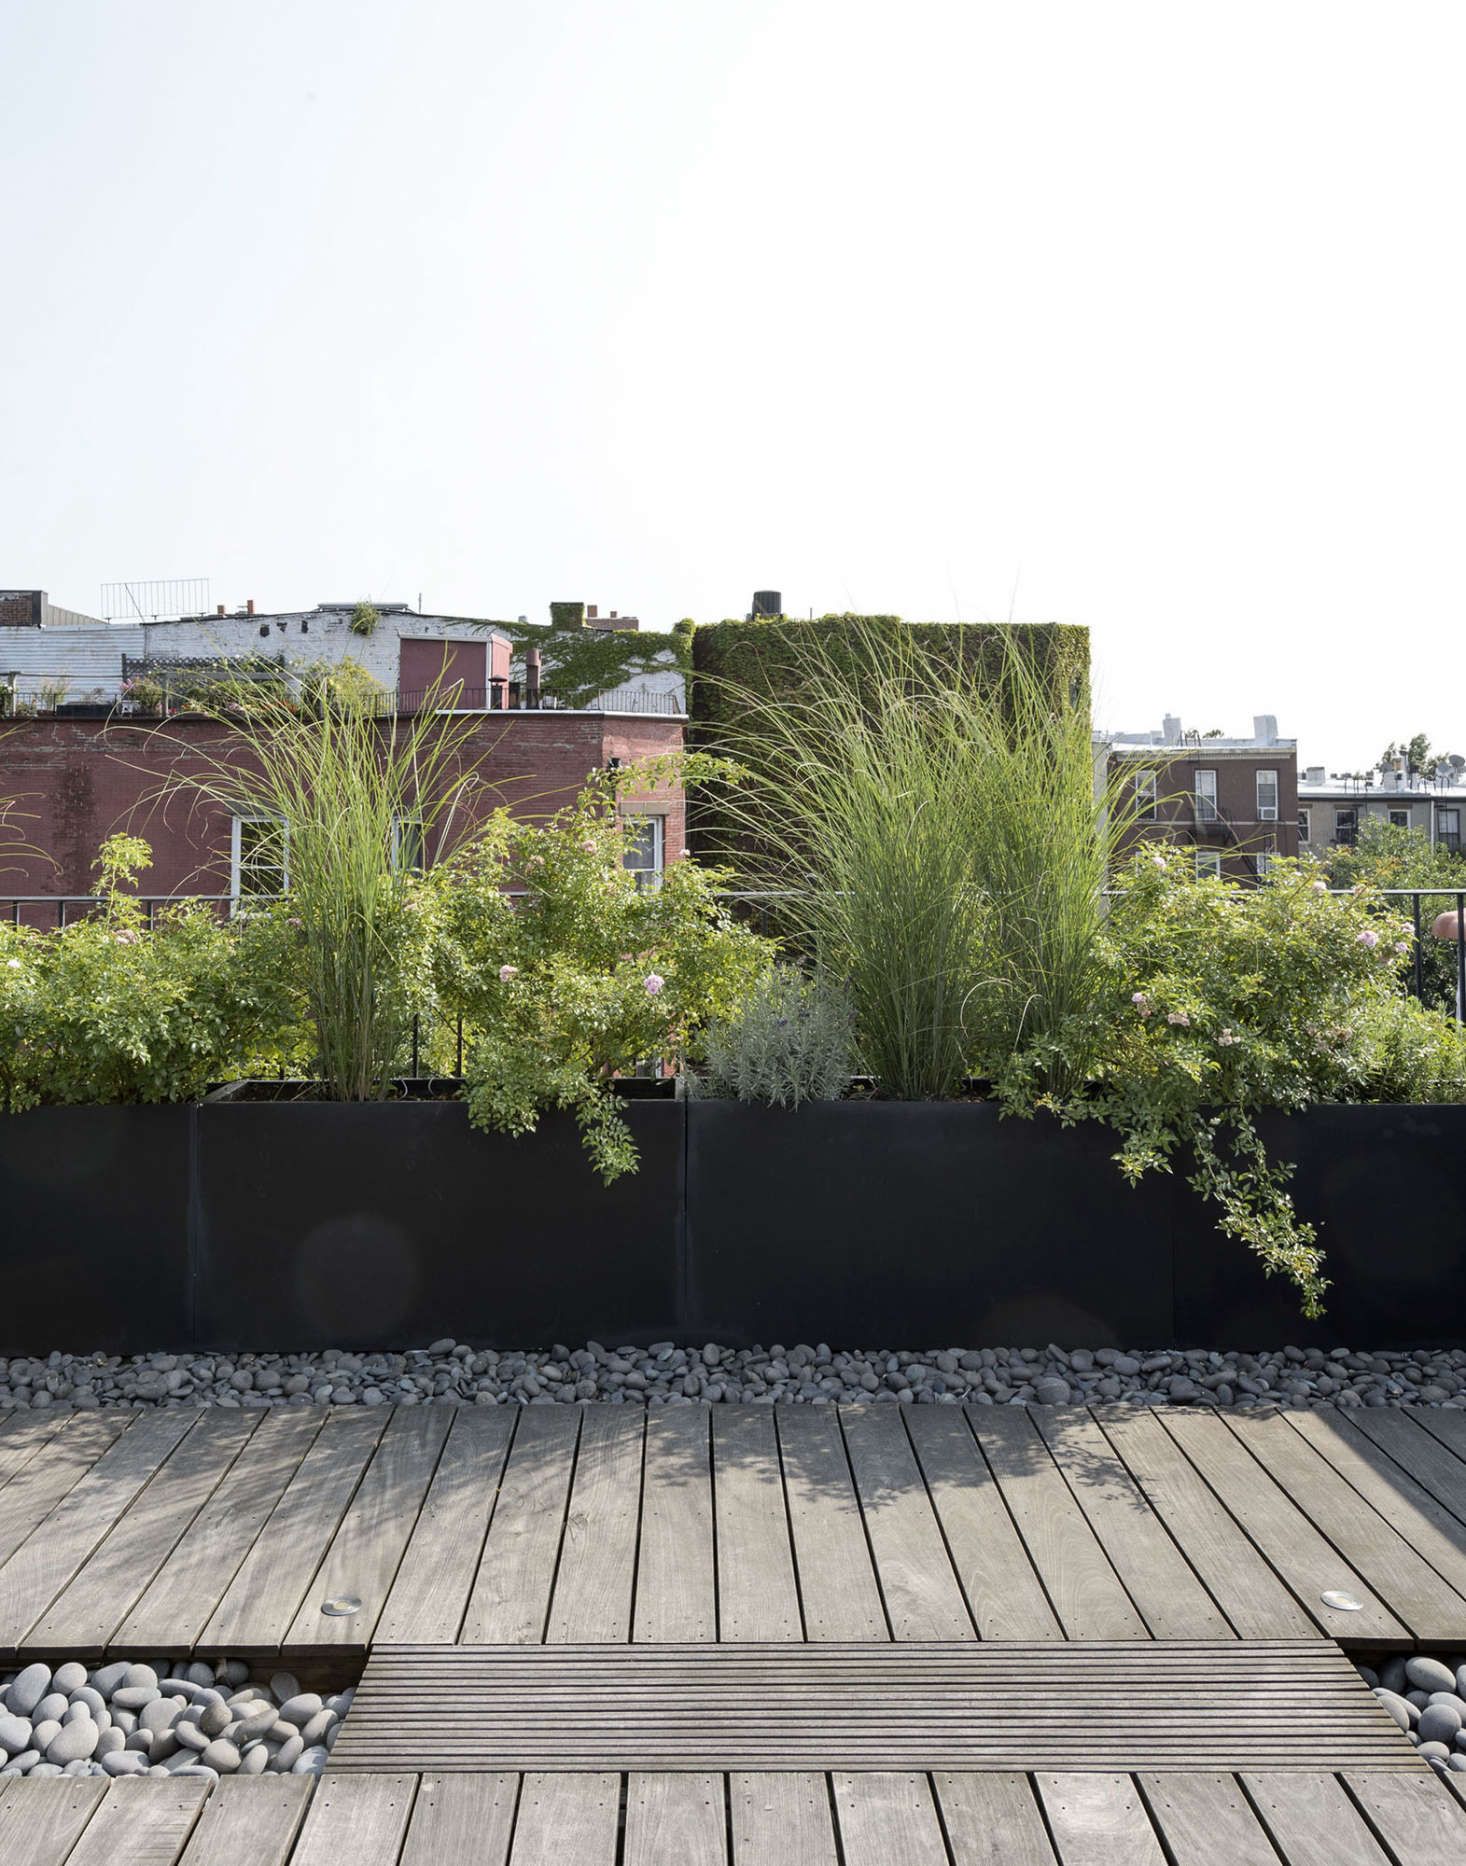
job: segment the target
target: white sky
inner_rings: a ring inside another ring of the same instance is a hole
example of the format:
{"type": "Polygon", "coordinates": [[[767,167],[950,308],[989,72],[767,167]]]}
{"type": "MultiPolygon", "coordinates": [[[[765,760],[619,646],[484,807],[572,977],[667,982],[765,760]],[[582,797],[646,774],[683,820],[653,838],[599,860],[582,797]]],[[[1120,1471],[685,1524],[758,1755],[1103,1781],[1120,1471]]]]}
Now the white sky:
{"type": "Polygon", "coordinates": [[[660,625],[744,613],[753,587],[779,587],[791,612],[851,607],[923,618],[1072,619],[1093,629],[1102,723],[1139,729],[1175,709],[1189,725],[1240,731],[1269,710],[1309,761],[1350,768],[1417,728],[1464,752],[1466,362],[1462,222],[1466,8],[1450,2],[928,0],[304,0],[12,0],[0,10],[0,255],[0,581],[93,610],[103,580],[209,576],[213,599],[285,608],[370,594],[468,614],[544,616],[551,598],[586,598],[660,625]]]}

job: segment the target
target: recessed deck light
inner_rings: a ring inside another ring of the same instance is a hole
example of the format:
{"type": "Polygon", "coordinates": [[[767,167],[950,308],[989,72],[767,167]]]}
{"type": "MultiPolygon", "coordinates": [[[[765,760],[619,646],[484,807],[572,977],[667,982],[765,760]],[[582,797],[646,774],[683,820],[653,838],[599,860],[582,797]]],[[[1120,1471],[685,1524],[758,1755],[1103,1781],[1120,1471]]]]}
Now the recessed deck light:
{"type": "Polygon", "coordinates": [[[1333,1610],[1355,1612],[1363,1610],[1363,1602],[1342,1590],[1329,1590],[1322,1593],[1320,1597],[1323,1604],[1333,1610]]]}
{"type": "Polygon", "coordinates": [[[325,1615],[336,1617],[348,1617],[361,1611],[361,1601],[359,1597],[343,1595],[329,1598],[322,1603],[320,1611],[325,1615]]]}

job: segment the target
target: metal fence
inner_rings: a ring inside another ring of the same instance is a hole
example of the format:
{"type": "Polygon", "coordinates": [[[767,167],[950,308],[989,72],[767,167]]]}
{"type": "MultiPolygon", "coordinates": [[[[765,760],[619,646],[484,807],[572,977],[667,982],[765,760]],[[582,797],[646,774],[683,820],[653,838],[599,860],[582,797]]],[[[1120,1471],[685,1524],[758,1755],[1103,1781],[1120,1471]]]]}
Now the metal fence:
{"type": "MultiPolygon", "coordinates": [[[[1429,1001],[1425,956],[1432,950],[1425,903],[1437,903],[1431,918],[1443,911],[1455,913],[1458,932],[1466,925],[1466,891],[1437,888],[1377,890],[1382,898],[1407,903],[1412,930],[1412,957],[1404,989],[1422,1003],[1429,1001]]],[[[63,928],[106,905],[103,896],[0,895],[0,919],[18,927],[63,928]]],[[[210,905],[224,917],[277,902],[279,896],[193,893],[167,896],[133,896],[150,929],[164,909],[195,903],[210,905]]],[[[724,890],[718,895],[760,932],[769,933],[780,930],[780,904],[802,899],[802,890],[724,890]]],[[[1451,1007],[1458,1022],[1466,1022],[1466,939],[1454,939],[1454,1001],[1451,1007]]],[[[1229,898],[1247,899],[1256,895],[1256,889],[1227,890],[1229,898]]],[[[413,1041],[413,1074],[417,1073],[420,1044],[416,1029],[413,1041]]],[[[457,1033],[457,1052],[461,1067],[462,1032],[461,1021],[457,1033]]],[[[1336,888],[1329,893],[1344,896],[1353,890],[1336,888]]]]}

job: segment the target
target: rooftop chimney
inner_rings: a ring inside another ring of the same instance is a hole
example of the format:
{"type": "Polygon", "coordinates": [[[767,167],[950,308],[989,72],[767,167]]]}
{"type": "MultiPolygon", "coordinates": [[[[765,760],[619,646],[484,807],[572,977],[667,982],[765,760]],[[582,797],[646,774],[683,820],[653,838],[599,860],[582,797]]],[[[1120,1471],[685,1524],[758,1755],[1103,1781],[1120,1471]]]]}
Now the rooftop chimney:
{"type": "Polygon", "coordinates": [[[246,614],[252,618],[255,613],[255,605],[253,599],[247,599],[246,608],[246,614]]]}
{"type": "Polygon", "coordinates": [[[226,613],[226,605],[222,602],[216,605],[216,613],[218,617],[224,617],[226,613]]]}
{"type": "Polygon", "coordinates": [[[1254,738],[1259,745],[1271,746],[1277,743],[1277,716],[1267,715],[1254,716],[1254,738]]]}
{"type": "Polygon", "coordinates": [[[783,613],[781,592],[774,590],[756,590],[753,595],[750,619],[779,616],[783,613]]]}
{"type": "Polygon", "coordinates": [[[1167,715],[1163,716],[1162,729],[1162,742],[1168,745],[1178,745],[1181,741],[1181,721],[1178,715],[1167,715]]]}
{"type": "Polygon", "coordinates": [[[1321,786],[1326,782],[1326,771],[1325,766],[1308,766],[1304,772],[1304,783],[1321,786]]]}
{"type": "Polygon", "coordinates": [[[598,605],[589,603],[586,607],[586,616],[588,620],[595,620],[598,616],[598,605]]]}

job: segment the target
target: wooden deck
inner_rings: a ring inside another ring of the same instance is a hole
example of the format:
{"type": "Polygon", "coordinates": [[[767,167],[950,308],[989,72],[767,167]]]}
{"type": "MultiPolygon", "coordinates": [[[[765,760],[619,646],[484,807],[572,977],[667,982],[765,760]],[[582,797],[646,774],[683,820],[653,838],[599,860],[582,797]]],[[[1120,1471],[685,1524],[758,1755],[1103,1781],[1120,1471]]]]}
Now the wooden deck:
{"type": "Polygon", "coordinates": [[[1466,1798],[1428,1776],[1215,1772],[1158,1776],[1092,1773],[630,1774],[370,1775],[226,1780],[211,1791],[204,1782],[53,1780],[0,1783],[0,1858],[14,1866],[339,1866],[763,1866],[1281,1866],[1458,1866],[1466,1846],[1466,1798]]]}
{"type": "Polygon", "coordinates": [[[790,1746],[785,1769],[727,1747],[727,1722],[662,1770],[652,1749],[587,1745],[557,1759],[472,1746],[446,1762],[383,1729],[368,1707],[325,1778],[226,1782],[53,1780],[0,1782],[0,1860],[6,1866],[333,1861],[535,1866],[742,1866],[862,1866],[1091,1866],[1425,1862],[1466,1857],[1466,1776],[1438,1782],[1399,1739],[1399,1766],[1287,1744],[1237,1753],[1238,1773],[1198,1751],[1179,1774],[1150,1752],[1116,1750],[1087,1712],[1045,1721],[1031,1748],[974,1753],[865,1740],[837,1685],[810,1668],[855,1663],[866,1680],[971,1675],[964,1662],[1017,1641],[1047,1678],[1047,1659],[1114,1672],[1203,1646],[1253,1665],[1252,1641],[1342,1664],[1333,1648],[1466,1651],[1466,1413],[1439,1410],[1280,1413],[907,1406],[586,1407],[117,1411],[0,1417],[0,1655],[288,1655],[292,1669],[340,1680],[407,1648],[538,1648],[549,1663],[665,1656],[692,1667],[763,1659],[813,1678],[829,1748],[790,1746]],[[345,1596],[360,1606],[338,1617],[321,1609],[345,1596]]]}
{"type": "Polygon", "coordinates": [[[704,1642],[1268,1640],[1329,1637],[1361,1649],[1411,1646],[1466,1650],[1466,1412],[1440,1410],[1240,1414],[921,1406],[637,1408],[590,1404],[497,1408],[190,1410],[7,1415],[0,1423],[0,1658],[31,1652],[309,1654],[359,1663],[373,1645],[704,1642]],[[331,1618],[321,1603],[347,1595],[361,1601],[356,1613],[331,1618]],[[1322,1601],[1333,1590],[1360,1603],[1347,1613],[1322,1601]]]}

